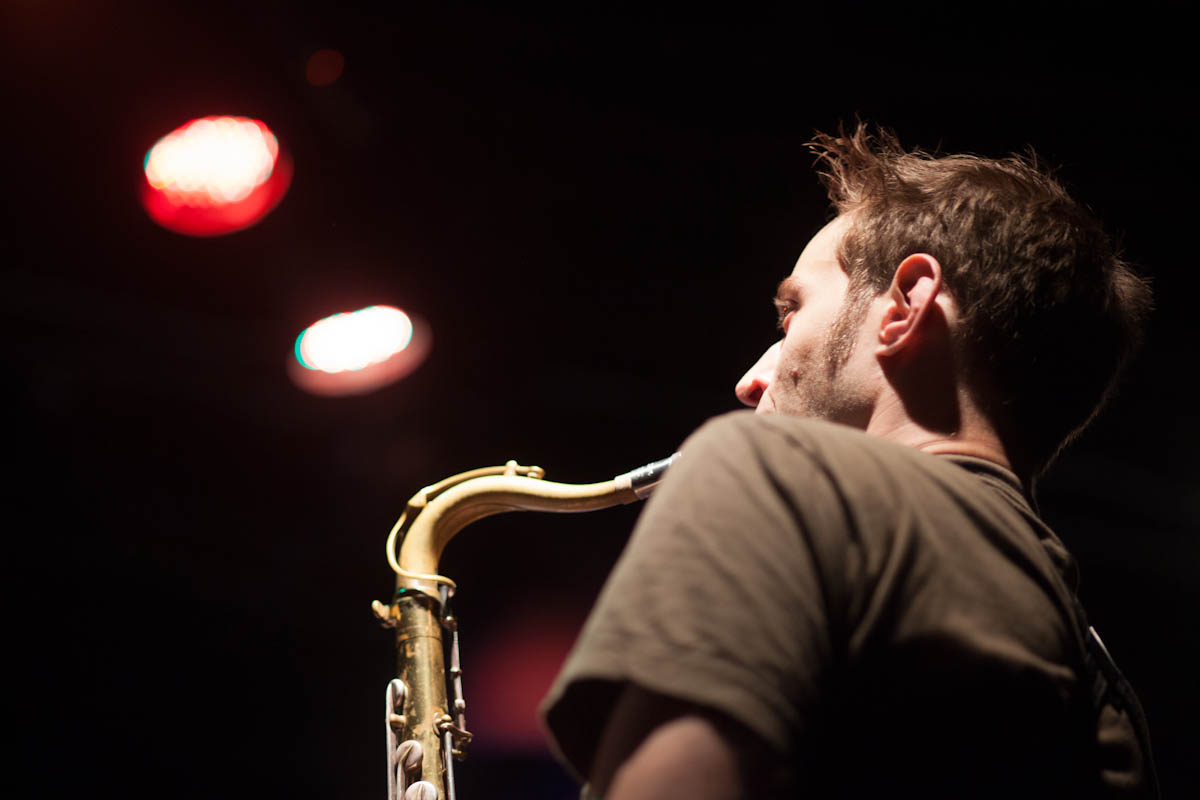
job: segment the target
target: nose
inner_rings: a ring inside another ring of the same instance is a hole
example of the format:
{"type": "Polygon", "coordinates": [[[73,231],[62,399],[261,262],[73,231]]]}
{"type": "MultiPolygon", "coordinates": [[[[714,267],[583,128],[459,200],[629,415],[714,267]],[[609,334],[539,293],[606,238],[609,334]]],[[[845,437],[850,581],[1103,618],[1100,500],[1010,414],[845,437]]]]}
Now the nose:
{"type": "Polygon", "coordinates": [[[751,407],[759,407],[765,393],[770,386],[774,375],[780,352],[781,342],[777,342],[766,350],[758,360],[742,377],[735,386],[735,393],[738,399],[744,404],[751,407]]]}

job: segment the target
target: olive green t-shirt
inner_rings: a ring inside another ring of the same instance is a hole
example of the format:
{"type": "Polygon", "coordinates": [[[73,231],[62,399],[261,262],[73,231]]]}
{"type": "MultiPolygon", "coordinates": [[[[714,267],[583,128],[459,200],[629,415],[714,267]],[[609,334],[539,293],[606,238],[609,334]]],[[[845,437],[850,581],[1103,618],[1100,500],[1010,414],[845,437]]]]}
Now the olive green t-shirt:
{"type": "Polygon", "coordinates": [[[1032,511],[1014,475],[996,464],[968,457],[933,456],[838,425],[792,417],[737,412],[710,421],[685,442],[680,459],[651,498],[544,705],[545,720],[558,755],[581,777],[588,776],[600,733],[621,687],[631,684],[717,712],[756,734],[786,768],[795,796],[960,796],[1083,796],[1099,770],[1094,749],[1097,735],[1109,738],[1108,786],[1140,790],[1140,759],[1127,718],[1101,732],[1083,674],[1083,636],[1074,611],[1075,566],[1063,545],[1032,511]]]}

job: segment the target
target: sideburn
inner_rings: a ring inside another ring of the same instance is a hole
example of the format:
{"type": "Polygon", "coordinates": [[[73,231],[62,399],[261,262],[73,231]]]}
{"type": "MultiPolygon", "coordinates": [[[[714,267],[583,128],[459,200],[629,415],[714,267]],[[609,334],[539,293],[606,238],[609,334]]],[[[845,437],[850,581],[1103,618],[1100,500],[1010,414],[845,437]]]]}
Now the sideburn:
{"type": "Polygon", "coordinates": [[[859,331],[871,303],[876,295],[868,282],[852,280],[837,315],[826,337],[825,352],[827,373],[830,378],[835,377],[850,358],[857,340],[859,331]]]}

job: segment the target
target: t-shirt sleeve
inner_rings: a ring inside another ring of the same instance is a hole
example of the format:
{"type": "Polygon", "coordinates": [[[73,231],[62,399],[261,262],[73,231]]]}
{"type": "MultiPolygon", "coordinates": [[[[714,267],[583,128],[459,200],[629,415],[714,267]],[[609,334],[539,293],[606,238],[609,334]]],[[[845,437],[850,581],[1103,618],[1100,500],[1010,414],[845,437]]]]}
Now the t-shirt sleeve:
{"type": "Polygon", "coordinates": [[[798,444],[749,413],[741,412],[711,420],[682,445],[683,455],[650,500],[542,709],[557,753],[582,777],[588,776],[597,742],[617,694],[628,683],[731,716],[782,754],[810,725],[833,654],[832,617],[840,595],[829,536],[846,525],[844,513],[828,479],[798,444]],[[815,541],[813,531],[822,531],[823,541],[815,541]]]}

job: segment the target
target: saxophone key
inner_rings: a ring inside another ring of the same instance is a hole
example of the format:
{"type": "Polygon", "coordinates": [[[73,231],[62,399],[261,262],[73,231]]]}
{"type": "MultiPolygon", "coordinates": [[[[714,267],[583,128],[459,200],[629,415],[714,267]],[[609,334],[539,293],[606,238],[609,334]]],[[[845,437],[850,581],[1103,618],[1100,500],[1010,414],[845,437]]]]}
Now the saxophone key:
{"type": "Polygon", "coordinates": [[[411,775],[419,772],[422,766],[423,760],[423,749],[420,743],[415,740],[407,740],[400,745],[398,753],[398,760],[405,774],[411,775]]]}
{"type": "Polygon", "coordinates": [[[371,604],[372,611],[380,625],[385,628],[395,628],[398,621],[394,606],[386,605],[380,601],[374,600],[371,604]]]}
{"type": "Polygon", "coordinates": [[[404,794],[404,800],[438,800],[438,790],[433,784],[427,781],[417,781],[407,788],[404,794]]]}

